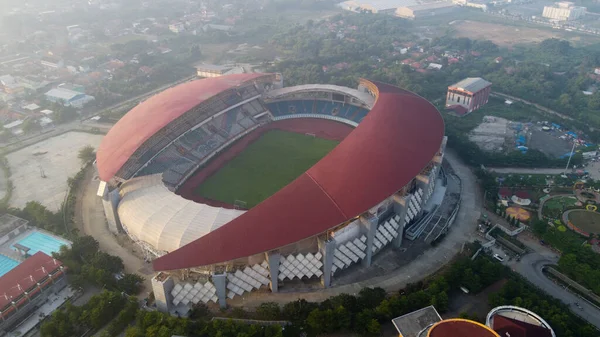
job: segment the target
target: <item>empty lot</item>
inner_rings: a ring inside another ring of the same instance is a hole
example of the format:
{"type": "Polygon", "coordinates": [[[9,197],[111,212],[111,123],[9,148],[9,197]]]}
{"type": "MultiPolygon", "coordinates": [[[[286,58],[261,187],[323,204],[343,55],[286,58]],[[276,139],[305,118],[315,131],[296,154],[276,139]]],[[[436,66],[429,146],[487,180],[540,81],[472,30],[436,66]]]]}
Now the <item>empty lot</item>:
{"type": "Polygon", "coordinates": [[[38,201],[49,209],[55,211],[59,209],[67,191],[67,179],[75,175],[81,169],[81,163],[77,157],[79,149],[87,145],[97,148],[104,136],[79,132],[70,132],[53,137],[11,153],[7,155],[14,189],[10,202],[10,206],[21,208],[29,201],[38,201]]]}

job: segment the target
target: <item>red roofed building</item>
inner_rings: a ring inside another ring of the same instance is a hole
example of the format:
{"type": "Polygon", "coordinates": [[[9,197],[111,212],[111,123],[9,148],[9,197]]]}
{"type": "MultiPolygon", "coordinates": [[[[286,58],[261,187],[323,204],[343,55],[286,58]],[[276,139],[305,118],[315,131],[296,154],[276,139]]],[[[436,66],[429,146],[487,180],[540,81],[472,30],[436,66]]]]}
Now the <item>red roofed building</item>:
{"type": "Polygon", "coordinates": [[[54,293],[67,286],[65,274],[66,269],[61,262],[42,252],[38,252],[18,265],[0,278],[0,318],[0,330],[5,330],[16,323],[21,319],[25,317],[33,310],[46,300],[49,294],[54,293]]]}

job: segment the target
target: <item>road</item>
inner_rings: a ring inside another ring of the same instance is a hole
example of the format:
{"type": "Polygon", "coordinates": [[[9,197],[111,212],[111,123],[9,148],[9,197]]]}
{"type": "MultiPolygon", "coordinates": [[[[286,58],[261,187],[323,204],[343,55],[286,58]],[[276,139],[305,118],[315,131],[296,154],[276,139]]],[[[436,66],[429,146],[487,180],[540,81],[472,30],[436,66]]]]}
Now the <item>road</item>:
{"type": "Polygon", "coordinates": [[[579,316],[600,329],[600,311],[589,303],[576,295],[564,289],[564,287],[554,283],[543,274],[542,269],[545,265],[552,265],[557,263],[558,258],[535,252],[527,255],[523,256],[520,262],[512,264],[511,267],[520,274],[537,287],[568,305],[572,312],[579,316]],[[583,310],[574,305],[575,301],[579,303],[583,310]]]}
{"type": "Polygon", "coordinates": [[[493,92],[489,95],[493,96],[520,102],[527,105],[533,106],[539,110],[559,117],[563,119],[572,120],[574,119],[570,117],[548,108],[532,102],[513,96],[498,92],[493,92]]]}
{"type": "Polygon", "coordinates": [[[93,168],[86,173],[84,181],[86,185],[83,189],[82,194],[78,196],[78,207],[80,208],[77,214],[80,219],[83,231],[87,235],[94,237],[99,243],[100,250],[120,257],[123,261],[126,273],[136,273],[145,278],[144,285],[145,289],[141,291],[139,297],[143,298],[147,296],[147,292],[151,291],[151,284],[150,280],[152,275],[151,266],[135,255],[130,249],[120,245],[115,236],[109,231],[105,217],[101,198],[96,195],[100,181],[92,178],[95,172],[93,168]]]}
{"type": "MultiPolygon", "coordinates": [[[[488,170],[494,172],[504,174],[538,174],[555,175],[562,174],[566,170],[563,168],[529,168],[507,167],[498,168],[496,167],[487,167],[488,170]]],[[[591,178],[595,180],[600,180],[600,162],[591,162],[581,169],[588,171],[591,178]]]]}

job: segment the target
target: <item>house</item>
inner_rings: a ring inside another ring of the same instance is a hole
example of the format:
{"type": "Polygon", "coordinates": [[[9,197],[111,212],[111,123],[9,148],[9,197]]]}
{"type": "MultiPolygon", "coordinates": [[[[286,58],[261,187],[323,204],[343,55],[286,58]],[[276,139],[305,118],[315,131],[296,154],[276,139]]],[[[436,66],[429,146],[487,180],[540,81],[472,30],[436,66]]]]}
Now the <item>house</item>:
{"type": "Polygon", "coordinates": [[[430,69],[441,70],[443,66],[440,64],[434,63],[430,63],[427,68],[430,69]]]}
{"type": "Polygon", "coordinates": [[[4,125],[3,124],[3,128],[6,130],[7,130],[16,135],[21,134],[23,133],[21,124],[22,125],[24,121],[25,120],[20,119],[4,125]]]}
{"type": "Polygon", "coordinates": [[[512,195],[513,195],[511,190],[510,189],[506,187],[503,187],[499,189],[498,195],[498,199],[501,200],[509,200],[512,195]]]}
{"type": "Polygon", "coordinates": [[[91,101],[95,99],[94,97],[75,91],[67,89],[61,88],[55,88],[45,93],[45,96],[49,101],[59,103],[65,106],[71,106],[76,108],[80,108],[91,101]]]}
{"type": "Polygon", "coordinates": [[[169,25],[169,30],[177,34],[185,31],[185,27],[183,23],[179,22],[174,23],[169,25]]]}
{"type": "Polygon", "coordinates": [[[64,62],[61,60],[57,58],[48,56],[49,57],[43,57],[40,62],[41,62],[41,65],[48,69],[52,69],[50,70],[61,68],[64,66],[64,62]]]}

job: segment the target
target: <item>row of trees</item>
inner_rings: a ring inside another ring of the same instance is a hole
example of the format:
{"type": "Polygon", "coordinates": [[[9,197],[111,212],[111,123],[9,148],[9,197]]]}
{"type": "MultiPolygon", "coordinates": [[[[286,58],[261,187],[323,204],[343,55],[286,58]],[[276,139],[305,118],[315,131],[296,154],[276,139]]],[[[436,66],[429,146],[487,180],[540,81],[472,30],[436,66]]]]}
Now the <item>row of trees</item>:
{"type": "Polygon", "coordinates": [[[137,302],[135,297],[128,298],[117,292],[104,291],[101,293],[91,297],[89,301],[83,306],[75,306],[71,302],[67,302],[64,308],[54,311],[50,318],[45,320],[41,327],[40,332],[42,337],[63,337],[80,336],[91,330],[98,330],[114,318],[123,308],[127,307],[131,308],[134,304],[137,309],[137,302]]]}
{"type": "Polygon", "coordinates": [[[288,321],[292,325],[287,325],[283,331],[279,325],[262,327],[221,320],[208,321],[211,317],[210,313],[203,304],[193,310],[191,319],[175,318],[162,313],[140,311],[137,316],[136,326],[128,329],[126,333],[127,337],[150,336],[171,336],[166,334],[213,336],[296,336],[304,334],[311,336],[336,333],[356,333],[362,336],[378,336],[381,332],[381,325],[388,322],[393,318],[433,304],[439,312],[447,312],[451,295],[460,292],[460,287],[466,287],[475,294],[505,276],[508,271],[500,264],[485,258],[480,258],[473,261],[468,258],[462,258],[452,265],[446,273],[428,281],[409,285],[401,291],[390,295],[380,288],[364,288],[357,295],[341,294],[330,298],[320,303],[309,302],[305,300],[297,300],[281,306],[272,302],[262,304],[253,312],[247,312],[239,308],[232,309],[230,317],[244,319],[254,319],[270,321],[288,321]]]}
{"type": "Polygon", "coordinates": [[[138,274],[123,274],[124,266],[121,258],[100,251],[98,242],[92,236],[82,236],[74,239],[71,248],[62,245],[60,252],[55,256],[60,260],[69,268],[68,272],[70,284],[75,287],[82,287],[87,284],[91,284],[103,288],[124,292],[128,294],[137,294],[141,289],[143,279],[138,274]]]}
{"type": "MultiPolygon", "coordinates": [[[[510,278],[499,292],[490,296],[490,306],[513,304],[533,310],[549,321],[559,336],[569,336],[590,337],[595,336],[594,328],[573,315],[564,305],[539,291],[501,265],[487,258],[479,258],[474,261],[466,257],[458,260],[442,275],[424,282],[409,285],[398,293],[388,294],[381,288],[365,288],[355,295],[341,294],[330,298],[320,303],[315,303],[300,299],[280,306],[276,303],[263,303],[252,313],[236,308],[230,312],[231,317],[245,319],[256,319],[270,321],[284,320],[292,323],[283,329],[279,325],[263,326],[241,323],[229,320],[210,320],[211,314],[203,304],[193,310],[191,319],[173,317],[163,313],[155,312],[138,311],[135,325],[126,330],[126,337],[186,335],[220,336],[296,336],[304,334],[308,336],[341,333],[353,333],[363,336],[378,336],[381,332],[381,324],[387,323],[393,318],[432,304],[443,314],[448,308],[450,297],[460,292],[460,287],[465,287],[474,295],[503,278],[510,278]]],[[[484,313],[480,316],[461,314],[461,317],[482,321],[484,313]]],[[[131,317],[132,313],[128,312],[126,317],[131,317]]]]}

